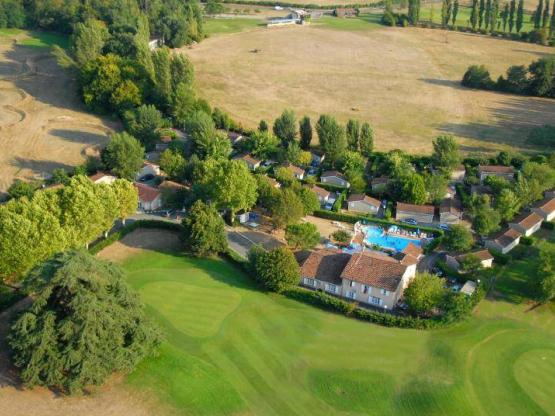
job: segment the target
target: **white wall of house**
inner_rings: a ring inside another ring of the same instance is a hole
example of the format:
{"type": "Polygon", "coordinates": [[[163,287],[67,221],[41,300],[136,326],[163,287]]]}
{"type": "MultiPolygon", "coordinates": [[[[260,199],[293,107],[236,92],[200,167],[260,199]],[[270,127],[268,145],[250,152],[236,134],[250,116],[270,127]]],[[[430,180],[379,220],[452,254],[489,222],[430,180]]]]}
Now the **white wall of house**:
{"type": "Polygon", "coordinates": [[[342,286],[318,280],[313,278],[307,277],[301,277],[301,285],[310,288],[320,290],[333,294],[340,296],[342,295],[342,286]]]}
{"type": "Polygon", "coordinates": [[[147,164],[146,166],[145,164],[137,174],[137,179],[139,179],[147,175],[151,175],[156,176],[160,174],[160,170],[159,166],[155,165],[147,164]]]}
{"type": "Polygon", "coordinates": [[[154,200],[150,201],[143,201],[139,200],[139,209],[145,211],[153,211],[159,209],[162,205],[162,200],[161,195],[158,195],[154,200]]]}
{"type": "Polygon", "coordinates": [[[413,212],[397,211],[396,216],[396,220],[410,219],[408,218],[413,219],[420,223],[432,223],[433,221],[433,214],[419,213],[413,212]]]}
{"type": "Polygon", "coordinates": [[[494,240],[488,240],[485,242],[485,246],[490,249],[499,251],[503,254],[507,254],[509,252],[520,243],[520,238],[518,238],[515,240],[510,244],[504,247],[499,244],[494,240]]]}
{"type": "Polygon", "coordinates": [[[348,210],[350,211],[366,213],[377,213],[379,209],[380,208],[373,205],[363,201],[350,201],[352,202],[348,202],[348,210]]]}
{"type": "Polygon", "coordinates": [[[528,237],[533,234],[541,228],[541,222],[539,222],[532,227],[528,229],[526,229],[519,224],[511,223],[510,222],[509,227],[523,234],[524,236],[528,237]]]}
{"type": "Polygon", "coordinates": [[[545,221],[552,221],[554,218],[555,220],[555,211],[551,212],[547,212],[543,210],[540,208],[532,208],[532,211],[537,214],[541,216],[545,221]]]}
{"type": "Polygon", "coordinates": [[[334,176],[329,176],[327,177],[322,177],[321,180],[322,183],[330,184],[342,187],[346,187],[346,188],[350,187],[350,186],[349,182],[341,178],[334,176]]]}

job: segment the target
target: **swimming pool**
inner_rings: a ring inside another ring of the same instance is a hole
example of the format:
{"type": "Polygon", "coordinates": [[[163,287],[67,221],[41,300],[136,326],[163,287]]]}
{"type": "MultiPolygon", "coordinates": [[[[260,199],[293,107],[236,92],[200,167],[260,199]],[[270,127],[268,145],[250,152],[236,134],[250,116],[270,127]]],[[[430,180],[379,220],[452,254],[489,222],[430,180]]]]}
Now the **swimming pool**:
{"type": "Polygon", "coordinates": [[[384,234],[383,228],[376,226],[363,226],[362,230],[365,236],[364,238],[364,242],[369,245],[376,245],[388,249],[394,250],[398,252],[402,251],[411,243],[419,247],[421,246],[421,239],[414,239],[396,235],[384,234]]]}

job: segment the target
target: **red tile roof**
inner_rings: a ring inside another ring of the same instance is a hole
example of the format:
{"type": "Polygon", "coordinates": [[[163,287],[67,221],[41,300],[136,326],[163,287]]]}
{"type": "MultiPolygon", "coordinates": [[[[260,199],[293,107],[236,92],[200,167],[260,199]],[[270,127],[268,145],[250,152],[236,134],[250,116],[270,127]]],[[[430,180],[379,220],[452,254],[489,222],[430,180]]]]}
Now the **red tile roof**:
{"type": "Polygon", "coordinates": [[[301,266],[301,276],[315,279],[339,285],[341,285],[341,274],[351,257],[349,254],[336,250],[325,249],[311,252],[301,266]]]}
{"type": "Polygon", "coordinates": [[[310,189],[318,195],[324,198],[329,197],[331,193],[332,192],[327,191],[327,190],[316,185],[312,185],[314,186],[308,187],[310,189]]]}
{"type": "Polygon", "coordinates": [[[495,235],[492,239],[497,243],[503,247],[505,247],[511,244],[516,240],[521,237],[523,237],[521,233],[513,229],[510,228],[505,231],[502,231],[495,235]]]}
{"type": "Polygon", "coordinates": [[[138,189],[139,199],[141,201],[147,202],[151,202],[155,200],[156,198],[160,196],[160,191],[157,189],[148,185],[142,183],[136,182],[134,184],[137,189],[138,189]]]}
{"type": "Polygon", "coordinates": [[[460,202],[456,199],[446,198],[441,202],[440,207],[440,213],[451,213],[455,215],[459,215],[462,213],[461,206],[460,202]]]}
{"type": "Polygon", "coordinates": [[[304,169],[301,168],[291,164],[290,164],[285,167],[288,169],[288,170],[297,175],[302,175],[305,173],[304,169]]]}
{"type": "Polygon", "coordinates": [[[397,209],[398,213],[399,211],[411,213],[417,213],[428,214],[433,215],[435,210],[434,206],[426,205],[417,205],[398,202],[397,205],[397,209]]]}
{"type": "Polygon", "coordinates": [[[423,253],[423,249],[420,247],[411,242],[405,248],[402,252],[406,254],[410,255],[416,258],[420,257],[423,253]]]}
{"type": "Polygon", "coordinates": [[[525,229],[528,230],[532,228],[543,221],[543,217],[533,212],[531,213],[525,213],[521,215],[514,219],[511,223],[517,224],[521,226],[525,229]]]}
{"type": "Polygon", "coordinates": [[[106,176],[112,176],[112,175],[102,172],[98,172],[93,175],[89,176],[89,179],[94,182],[96,183],[97,181],[106,176]]]}
{"type": "Polygon", "coordinates": [[[397,290],[399,284],[408,266],[402,264],[393,258],[372,253],[363,252],[354,254],[341,274],[341,278],[347,279],[369,285],[375,287],[393,291],[397,290]]]}
{"type": "Polygon", "coordinates": [[[377,207],[379,208],[381,206],[381,202],[378,200],[364,194],[353,194],[351,195],[350,195],[347,201],[350,202],[364,202],[377,207]]]}
{"type": "Polygon", "coordinates": [[[321,176],[322,178],[327,177],[336,177],[346,180],[346,178],[343,174],[338,171],[334,171],[329,171],[323,172],[321,176]]]}
{"type": "Polygon", "coordinates": [[[555,198],[548,197],[536,204],[536,207],[547,213],[552,213],[555,209],[555,198]]]}
{"type": "Polygon", "coordinates": [[[481,173],[494,173],[507,174],[511,174],[515,172],[515,171],[514,167],[510,166],[494,165],[480,165],[477,170],[481,173]]]}

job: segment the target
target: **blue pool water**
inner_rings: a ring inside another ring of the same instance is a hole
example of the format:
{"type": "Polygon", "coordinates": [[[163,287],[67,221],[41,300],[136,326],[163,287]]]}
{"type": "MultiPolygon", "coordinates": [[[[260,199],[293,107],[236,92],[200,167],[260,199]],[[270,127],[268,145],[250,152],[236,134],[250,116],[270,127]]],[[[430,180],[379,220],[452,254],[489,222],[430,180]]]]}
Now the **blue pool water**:
{"type": "Polygon", "coordinates": [[[417,246],[421,246],[421,240],[408,238],[401,236],[384,234],[384,230],[378,226],[364,226],[363,231],[365,235],[364,242],[370,245],[377,245],[383,248],[391,249],[399,252],[403,250],[411,243],[417,246]]]}

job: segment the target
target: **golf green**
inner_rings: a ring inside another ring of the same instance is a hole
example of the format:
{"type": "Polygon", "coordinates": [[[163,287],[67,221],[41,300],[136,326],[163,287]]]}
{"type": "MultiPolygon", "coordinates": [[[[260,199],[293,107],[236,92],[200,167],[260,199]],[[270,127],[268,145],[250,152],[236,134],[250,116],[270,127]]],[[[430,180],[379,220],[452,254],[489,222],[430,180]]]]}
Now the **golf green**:
{"type": "Polygon", "coordinates": [[[124,262],[130,282],[140,293],[149,314],[162,326],[166,339],[157,357],[146,359],[128,379],[130,386],[142,393],[154,395],[170,414],[196,415],[221,414],[284,415],[389,415],[503,415],[555,414],[555,401],[552,392],[555,385],[555,322],[552,308],[546,306],[527,312],[525,304],[502,301],[484,301],[470,320],[451,328],[433,331],[422,331],[387,328],[353,320],[258,290],[243,273],[232,265],[220,260],[198,260],[175,254],[146,251],[124,262]]]}

